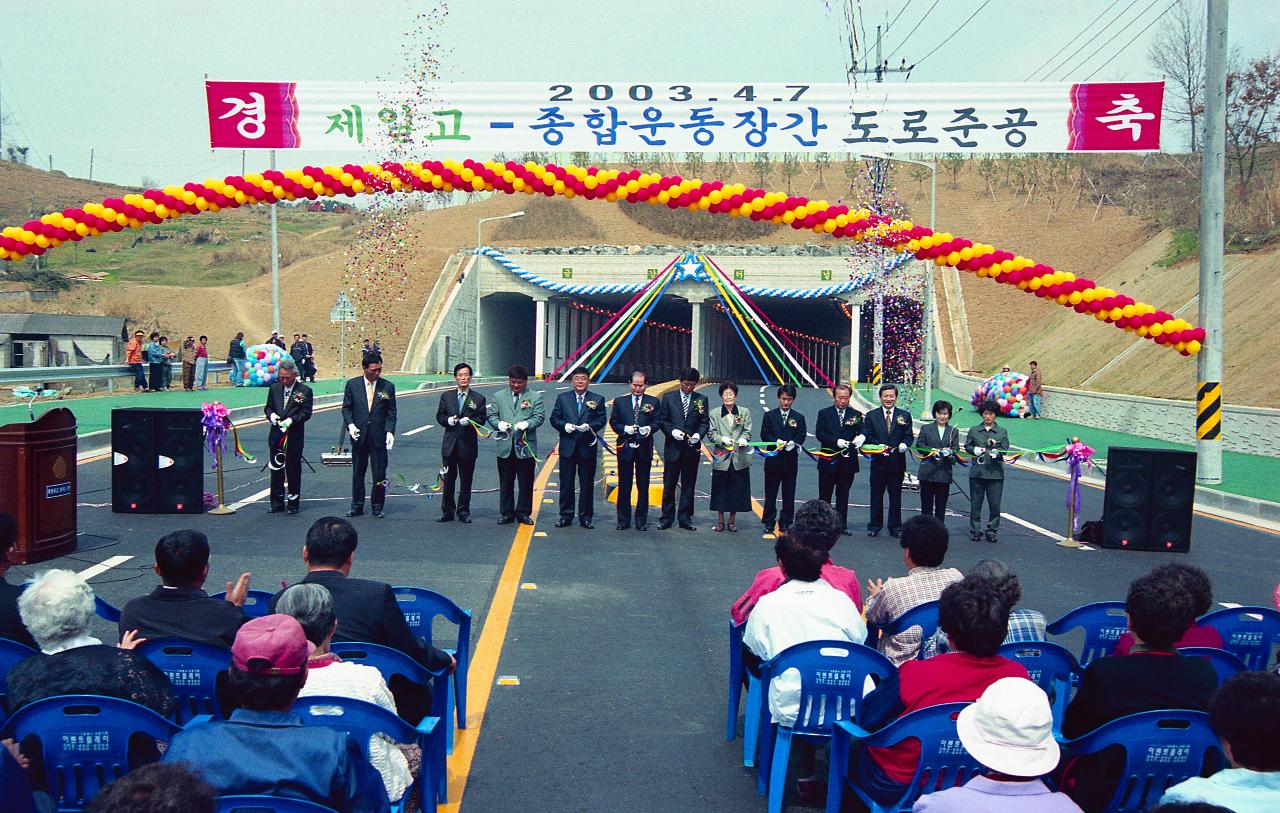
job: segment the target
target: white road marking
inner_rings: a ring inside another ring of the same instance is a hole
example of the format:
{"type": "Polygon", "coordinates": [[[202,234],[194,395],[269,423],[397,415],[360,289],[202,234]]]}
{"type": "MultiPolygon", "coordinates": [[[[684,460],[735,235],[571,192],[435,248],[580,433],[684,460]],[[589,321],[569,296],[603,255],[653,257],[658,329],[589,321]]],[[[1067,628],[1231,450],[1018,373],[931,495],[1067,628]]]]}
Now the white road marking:
{"type": "Polygon", "coordinates": [[[271,489],[268,487],[233,504],[229,507],[236,510],[256,502],[270,495],[271,489]]]}
{"type": "Polygon", "coordinates": [[[402,436],[405,437],[411,436],[430,429],[435,427],[431,424],[429,424],[403,433],[402,436]]]}
{"type": "Polygon", "coordinates": [[[77,574],[86,581],[117,566],[134,558],[132,555],[118,555],[109,558],[98,564],[89,567],[81,571],[77,574]]]}
{"type": "Polygon", "coordinates": [[[1058,540],[1062,539],[1062,535],[1044,528],[1014,515],[1002,512],[1001,516],[1006,519],[1054,540],[1058,540]]]}

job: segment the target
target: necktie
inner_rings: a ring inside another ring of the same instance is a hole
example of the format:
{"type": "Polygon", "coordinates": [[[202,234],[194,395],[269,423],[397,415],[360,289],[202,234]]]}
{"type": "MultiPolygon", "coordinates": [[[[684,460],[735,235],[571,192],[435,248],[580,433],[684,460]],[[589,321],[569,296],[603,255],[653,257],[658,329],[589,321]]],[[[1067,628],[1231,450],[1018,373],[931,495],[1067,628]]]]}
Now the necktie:
{"type": "Polygon", "coordinates": [[[842,427],[844,423],[844,417],[845,411],[842,409],[838,411],[838,422],[842,427]]]}
{"type": "Polygon", "coordinates": [[[291,393],[291,387],[283,389],[283,402],[282,407],[287,410],[291,393]]]}
{"type": "Polygon", "coordinates": [[[689,399],[687,395],[682,394],[682,407],[683,417],[687,419],[689,408],[689,399]]]}
{"type": "Polygon", "coordinates": [[[633,397],[633,418],[638,418],[640,411],[640,398],[636,397],[633,397]]]}
{"type": "Polygon", "coordinates": [[[891,427],[891,410],[885,410],[885,419],[886,427],[891,427]]]}
{"type": "Polygon", "coordinates": [[[582,416],[583,404],[583,396],[578,394],[577,399],[577,415],[580,420],[582,416]]]}
{"type": "Polygon", "coordinates": [[[374,391],[376,385],[372,384],[366,380],[367,410],[372,412],[374,391]]]}
{"type": "Polygon", "coordinates": [[[457,412],[458,416],[461,416],[463,409],[465,397],[465,392],[459,390],[457,397],[457,412]]]}

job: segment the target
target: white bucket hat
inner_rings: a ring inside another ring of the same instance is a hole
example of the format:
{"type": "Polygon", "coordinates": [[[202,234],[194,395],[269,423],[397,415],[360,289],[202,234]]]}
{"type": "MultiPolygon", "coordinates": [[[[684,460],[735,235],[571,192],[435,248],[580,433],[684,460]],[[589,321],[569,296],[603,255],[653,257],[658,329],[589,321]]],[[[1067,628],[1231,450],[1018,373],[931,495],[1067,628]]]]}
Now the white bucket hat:
{"type": "Polygon", "coordinates": [[[1059,746],[1054,738],[1052,714],[1047,696],[1036,684],[1024,678],[1006,677],[991,684],[977,701],[961,711],[957,719],[957,729],[960,740],[970,755],[985,766],[1002,774],[1019,777],[1038,777],[1053,771],[1059,760],[1059,746]]]}

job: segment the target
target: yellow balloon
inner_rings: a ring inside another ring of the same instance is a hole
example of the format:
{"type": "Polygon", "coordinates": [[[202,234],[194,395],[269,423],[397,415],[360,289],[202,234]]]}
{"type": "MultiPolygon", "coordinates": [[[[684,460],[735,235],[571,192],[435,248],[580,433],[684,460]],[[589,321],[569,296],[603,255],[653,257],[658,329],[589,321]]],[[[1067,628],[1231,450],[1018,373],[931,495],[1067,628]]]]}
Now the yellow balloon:
{"type": "Polygon", "coordinates": [[[1201,342],[1193,339],[1186,343],[1186,351],[1192,355],[1198,354],[1202,348],[1201,342]]]}

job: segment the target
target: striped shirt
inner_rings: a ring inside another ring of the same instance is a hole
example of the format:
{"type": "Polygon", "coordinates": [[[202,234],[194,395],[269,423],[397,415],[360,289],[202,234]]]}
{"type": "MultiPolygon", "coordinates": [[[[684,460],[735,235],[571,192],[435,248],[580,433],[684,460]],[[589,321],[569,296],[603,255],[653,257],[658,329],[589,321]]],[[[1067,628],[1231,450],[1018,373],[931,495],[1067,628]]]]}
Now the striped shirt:
{"type": "MultiPolygon", "coordinates": [[[[906,576],[887,580],[880,591],[866,601],[866,621],[882,627],[914,607],[928,602],[938,600],[943,590],[949,585],[962,579],[964,574],[954,568],[925,567],[919,566],[911,569],[906,576]]],[[[896,635],[881,636],[876,648],[898,667],[917,656],[921,644],[922,632],[920,627],[914,626],[896,635]]]]}

